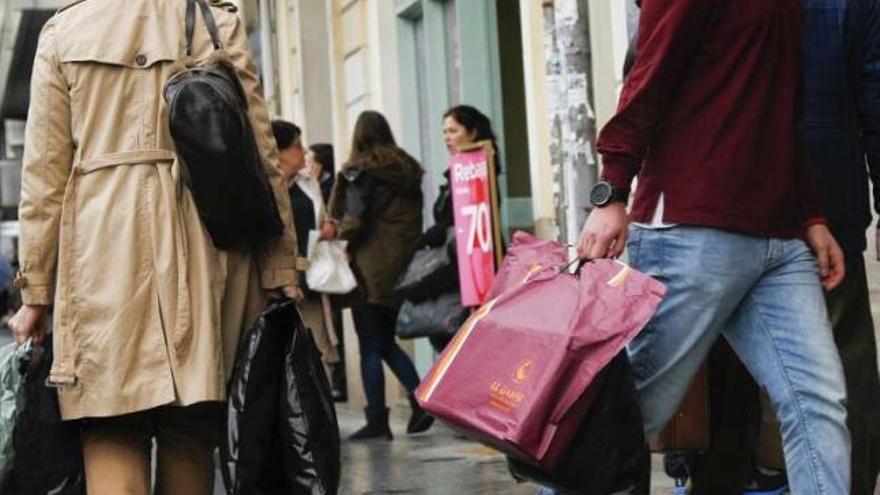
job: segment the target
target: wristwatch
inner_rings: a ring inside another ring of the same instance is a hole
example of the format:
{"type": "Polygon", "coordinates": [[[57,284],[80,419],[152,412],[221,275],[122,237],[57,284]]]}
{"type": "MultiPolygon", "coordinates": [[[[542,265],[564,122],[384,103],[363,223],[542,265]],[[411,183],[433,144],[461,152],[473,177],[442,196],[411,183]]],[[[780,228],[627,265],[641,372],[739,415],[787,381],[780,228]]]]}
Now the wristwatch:
{"type": "Polygon", "coordinates": [[[590,202],[596,207],[603,207],[615,202],[627,203],[629,196],[629,190],[616,188],[609,182],[605,180],[599,180],[593,187],[590,193],[590,202]]]}

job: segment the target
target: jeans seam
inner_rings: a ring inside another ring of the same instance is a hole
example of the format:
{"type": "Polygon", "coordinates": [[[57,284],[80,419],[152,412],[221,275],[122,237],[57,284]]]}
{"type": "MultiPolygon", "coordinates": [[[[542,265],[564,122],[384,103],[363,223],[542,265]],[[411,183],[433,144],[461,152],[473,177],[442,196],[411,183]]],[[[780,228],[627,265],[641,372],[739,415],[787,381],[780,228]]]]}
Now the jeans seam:
{"type": "Polygon", "coordinates": [[[629,238],[626,246],[628,253],[628,264],[633,265],[633,261],[635,258],[635,263],[637,264],[640,257],[641,235],[638,231],[634,231],[629,234],[629,238]]]}
{"type": "Polygon", "coordinates": [[[791,390],[797,412],[799,422],[801,423],[806,434],[803,439],[807,446],[812,474],[820,493],[824,494],[827,493],[818,475],[817,458],[815,449],[810,434],[808,425],[801,401],[800,396],[800,392],[793,384],[789,377],[788,372],[782,358],[775,340],[770,333],[764,319],[765,316],[760,304],[756,304],[754,295],[750,295],[747,302],[755,307],[761,327],[761,331],[767,336],[772,348],[773,353],[777,356],[777,366],[779,367],[787,387],[791,390]]]}
{"type": "Polygon", "coordinates": [[[666,230],[662,228],[659,232],[658,239],[659,249],[658,277],[663,278],[665,277],[666,261],[666,230]]]}
{"type": "MultiPolygon", "coordinates": [[[[664,237],[665,229],[649,229],[640,233],[637,242],[638,256],[640,261],[643,257],[643,253],[645,246],[643,246],[645,234],[656,234],[656,253],[648,253],[649,260],[653,260],[652,267],[656,269],[656,278],[663,279],[663,274],[665,266],[664,247],[665,242],[664,237]]],[[[644,329],[640,332],[640,336],[644,339],[642,353],[647,355],[647,359],[642,359],[638,367],[638,373],[647,376],[654,375],[657,370],[654,348],[657,335],[657,331],[649,321],[644,329]]]]}

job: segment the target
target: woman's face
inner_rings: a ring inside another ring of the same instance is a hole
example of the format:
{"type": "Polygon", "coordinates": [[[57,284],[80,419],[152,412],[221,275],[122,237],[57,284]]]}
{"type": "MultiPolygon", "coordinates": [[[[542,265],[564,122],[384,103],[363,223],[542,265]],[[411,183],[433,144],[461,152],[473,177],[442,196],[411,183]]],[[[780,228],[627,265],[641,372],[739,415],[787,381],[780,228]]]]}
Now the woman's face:
{"type": "Polygon", "coordinates": [[[306,168],[310,173],[314,177],[320,180],[323,174],[323,168],[322,164],[318,161],[315,152],[311,150],[308,150],[305,155],[305,164],[306,168]]]}
{"type": "Polygon", "coordinates": [[[285,177],[289,179],[293,177],[303,169],[305,165],[305,155],[302,143],[301,137],[298,137],[289,147],[279,150],[279,156],[280,166],[285,177]]]}
{"type": "Polygon", "coordinates": [[[458,147],[473,142],[476,135],[476,131],[469,131],[451,116],[447,116],[444,120],[443,128],[445,143],[448,151],[451,155],[457,153],[458,147]]]}

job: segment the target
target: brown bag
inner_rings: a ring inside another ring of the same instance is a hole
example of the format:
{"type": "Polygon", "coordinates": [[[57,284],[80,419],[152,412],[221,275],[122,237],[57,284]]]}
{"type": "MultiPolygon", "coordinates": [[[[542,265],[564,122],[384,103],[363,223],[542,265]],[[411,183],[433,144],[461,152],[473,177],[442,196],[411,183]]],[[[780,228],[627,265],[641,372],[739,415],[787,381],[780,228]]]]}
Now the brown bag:
{"type": "Polygon", "coordinates": [[[705,363],[698,372],[693,381],[678,410],[661,433],[656,437],[650,439],[651,450],[655,452],[702,452],[708,450],[710,441],[709,418],[708,367],[705,363]]]}
{"type": "Polygon", "coordinates": [[[785,463],[780,430],[780,425],[776,417],[773,407],[765,390],[762,390],[760,394],[762,417],[760,431],[756,453],[756,461],[757,465],[768,469],[785,470],[785,463]]]}

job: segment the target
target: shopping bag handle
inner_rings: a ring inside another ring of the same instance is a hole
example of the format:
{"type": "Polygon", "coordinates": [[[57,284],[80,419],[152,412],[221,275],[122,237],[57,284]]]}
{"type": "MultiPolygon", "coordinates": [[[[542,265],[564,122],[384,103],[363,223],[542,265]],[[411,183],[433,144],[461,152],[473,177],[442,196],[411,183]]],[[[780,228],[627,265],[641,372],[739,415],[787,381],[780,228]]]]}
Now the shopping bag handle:
{"type": "Polygon", "coordinates": [[[574,272],[575,275],[579,274],[583,267],[596,261],[595,259],[587,259],[575,258],[575,259],[566,264],[559,269],[558,274],[568,273],[569,269],[577,263],[577,267],[574,272]]]}
{"type": "MultiPolygon", "coordinates": [[[[561,274],[568,273],[571,267],[577,263],[583,261],[578,258],[576,258],[559,268],[558,273],[559,274],[561,274]]],[[[579,265],[576,271],[579,271],[582,265],[579,265]]]]}

